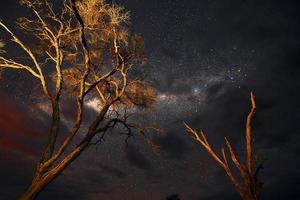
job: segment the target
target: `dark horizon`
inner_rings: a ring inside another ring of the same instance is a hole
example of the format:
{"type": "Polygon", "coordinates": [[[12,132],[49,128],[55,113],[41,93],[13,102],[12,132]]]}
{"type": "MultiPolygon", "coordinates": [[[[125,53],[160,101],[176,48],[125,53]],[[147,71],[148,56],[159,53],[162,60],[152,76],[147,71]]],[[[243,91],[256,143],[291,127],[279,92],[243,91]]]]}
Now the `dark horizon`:
{"type": "MultiPolygon", "coordinates": [[[[184,122],[198,129],[202,129],[217,152],[224,143],[224,135],[231,140],[239,155],[244,156],[244,130],[247,114],[250,109],[250,91],[256,95],[257,109],[253,122],[254,150],[259,157],[266,159],[264,168],[260,173],[260,180],[264,183],[261,199],[296,199],[300,197],[299,189],[300,185],[299,137],[300,87],[300,61],[299,57],[300,41],[300,3],[294,0],[229,0],[225,1],[209,0],[191,0],[187,1],[171,0],[116,0],[131,13],[131,32],[140,34],[144,40],[149,63],[141,68],[138,73],[155,87],[158,93],[157,101],[151,115],[163,133],[151,137],[153,143],[159,146],[157,150],[153,148],[137,135],[131,138],[127,147],[124,142],[125,138],[114,132],[108,135],[103,143],[89,149],[40,194],[37,199],[49,200],[56,199],[88,200],[105,199],[111,200],[164,199],[171,194],[178,194],[181,200],[236,200],[240,198],[222,170],[201,146],[185,131],[184,122]]],[[[0,199],[7,200],[16,199],[29,184],[34,170],[34,163],[38,160],[44,145],[49,125],[49,117],[42,102],[32,97],[36,90],[33,86],[33,81],[25,72],[1,71],[0,78],[0,199]]],[[[28,10],[18,4],[18,0],[1,2],[0,19],[13,29],[16,18],[29,14],[28,10]]],[[[66,116],[72,115],[69,103],[66,99],[62,110],[66,116]]],[[[88,118],[96,113],[92,103],[87,114],[88,118]]],[[[8,45],[11,55],[18,55],[19,51],[8,45]]],[[[7,39],[4,31],[0,30],[0,39],[7,39]]],[[[66,120],[62,131],[69,128],[66,120]]]]}

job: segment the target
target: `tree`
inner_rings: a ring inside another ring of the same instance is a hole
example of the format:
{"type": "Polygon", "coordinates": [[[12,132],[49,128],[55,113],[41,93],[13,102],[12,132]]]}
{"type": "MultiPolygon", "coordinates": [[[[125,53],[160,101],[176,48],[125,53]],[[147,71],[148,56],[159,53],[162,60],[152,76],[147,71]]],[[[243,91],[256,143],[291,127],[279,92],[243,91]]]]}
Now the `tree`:
{"type": "Polygon", "coordinates": [[[247,117],[246,126],[246,156],[245,163],[242,163],[238,158],[230,142],[229,142],[225,136],[225,142],[229,152],[231,160],[239,173],[241,178],[241,180],[237,178],[233,172],[230,168],[226,154],[224,148],[221,149],[221,156],[218,156],[212,148],[203,132],[198,133],[196,130],[185,124],[187,131],[193,135],[195,139],[210,155],[225,172],[235,189],[239,194],[243,200],[258,200],[262,188],[262,184],[257,177],[259,172],[262,168],[262,163],[256,166],[256,170],[253,170],[255,166],[253,160],[252,145],[252,141],[251,121],[255,112],[256,107],[255,103],[255,99],[253,93],[251,93],[251,110],[247,117]]]}
{"type": "Polygon", "coordinates": [[[179,195],[177,194],[173,194],[169,196],[167,196],[166,200],[180,200],[179,195]]]}
{"type": "Polygon", "coordinates": [[[143,80],[129,79],[128,74],[134,69],[134,65],[142,64],[146,61],[143,49],[142,39],[136,35],[130,35],[128,30],[129,18],[129,13],[125,11],[123,7],[115,4],[109,4],[104,0],[61,0],[59,5],[53,5],[50,0],[23,0],[19,2],[33,13],[33,18],[22,17],[17,20],[18,29],[26,36],[25,42],[0,20],[0,25],[10,38],[12,43],[18,46],[25,54],[26,58],[10,58],[5,50],[4,42],[1,41],[0,70],[9,69],[25,71],[34,78],[41,87],[42,94],[52,107],[52,117],[47,144],[37,164],[31,184],[25,192],[21,195],[20,200],[28,200],[35,199],[39,192],[50,183],[92,144],[97,143],[103,139],[107,131],[118,126],[126,128],[126,135],[130,138],[132,129],[136,129],[144,135],[146,127],[132,122],[131,117],[140,110],[151,107],[155,100],[156,91],[143,80]],[[75,123],[66,135],[62,143],[58,144],[57,140],[61,123],[61,97],[70,95],[77,100],[77,106],[73,109],[77,110],[75,123]],[[81,130],[86,99],[96,99],[99,107],[99,112],[90,124],[86,133],[78,134],[81,130]],[[77,145],[71,145],[75,141],[77,145]]]}

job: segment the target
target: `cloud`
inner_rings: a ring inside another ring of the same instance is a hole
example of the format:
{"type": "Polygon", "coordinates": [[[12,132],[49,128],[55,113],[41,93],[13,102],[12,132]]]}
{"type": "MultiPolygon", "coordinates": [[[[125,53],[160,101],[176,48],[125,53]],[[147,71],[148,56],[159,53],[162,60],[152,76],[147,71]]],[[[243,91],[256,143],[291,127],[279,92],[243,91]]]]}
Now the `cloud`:
{"type": "Polygon", "coordinates": [[[152,165],[148,159],[133,145],[129,145],[126,150],[126,157],[129,163],[134,166],[141,169],[149,171],[150,170],[152,170],[152,165]]]}
{"type": "Polygon", "coordinates": [[[176,158],[179,159],[181,158],[190,151],[190,149],[184,140],[180,137],[172,133],[169,133],[162,136],[158,135],[158,136],[153,139],[155,140],[153,140],[155,144],[159,145],[160,149],[163,151],[167,152],[172,158],[176,158]]]}
{"type": "Polygon", "coordinates": [[[127,177],[127,174],[117,168],[107,165],[99,163],[98,165],[102,171],[106,174],[110,174],[121,179],[123,179],[127,177]]]}
{"type": "Polygon", "coordinates": [[[40,125],[31,126],[35,124],[41,123],[37,120],[30,117],[32,116],[27,115],[25,110],[20,106],[19,106],[14,102],[9,99],[2,93],[0,93],[0,139],[1,137],[0,144],[0,148],[5,149],[8,151],[18,153],[29,156],[34,156],[38,155],[38,154],[41,149],[40,140],[44,138],[43,129],[42,131],[40,125]]]}

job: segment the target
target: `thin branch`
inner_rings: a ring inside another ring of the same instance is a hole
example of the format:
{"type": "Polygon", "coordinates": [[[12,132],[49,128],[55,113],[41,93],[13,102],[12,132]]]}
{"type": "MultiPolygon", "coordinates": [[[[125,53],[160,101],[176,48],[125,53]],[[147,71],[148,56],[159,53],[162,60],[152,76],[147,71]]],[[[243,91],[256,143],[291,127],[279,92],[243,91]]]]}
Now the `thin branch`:
{"type": "Polygon", "coordinates": [[[41,68],[36,58],[30,49],[25,46],[23,42],[21,42],[21,40],[15,36],[13,32],[5,25],[0,21],[0,26],[4,28],[5,31],[9,33],[12,38],[12,41],[19,45],[29,56],[33,62],[39,73],[39,77],[42,85],[43,90],[46,96],[50,99],[52,98],[48,90],[48,87],[44,76],[41,68]]]}
{"type": "Polygon", "coordinates": [[[222,159],[214,152],[202,131],[198,135],[198,132],[189,126],[185,123],[186,128],[187,132],[191,133],[194,137],[207,151],[211,156],[224,170],[237,191],[244,200],[257,200],[259,192],[260,187],[259,182],[256,177],[258,172],[261,168],[260,165],[254,175],[252,173],[252,169],[253,165],[252,160],[252,151],[251,144],[252,146],[251,135],[252,135],[251,128],[251,121],[253,117],[255,110],[256,106],[255,105],[255,101],[253,93],[251,91],[251,110],[247,117],[246,128],[246,164],[242,164],[238,159],[229,141],[225,138],[225,142],[230,154],[233,163],[239,172],[242,178],[243,184],[239,183],[232,172],[229,166],[224,148],[221,149],[222,159]]]}
{"type": "Polygon", "coordinates": [[[251,92],[251,110],[247,117],[246,128],[246,149],[247,167],[250,175],[251,173],[252,175],[252,144],[251,127],[251,122],[255,112],[256,106],[255,102],[255,98],[253,94],[253,92],[251,92]]]}
{"type": "Polygon", "coordinates": [[[8,60],[2,57],[0,57],[0,69],[8,68],[17,69],[25,70],[27,71],[37,78],[41,79],[40,78],[40,75],[36,72],[30,67],[26,65],[22,64],[12,60],[8,60]]]}

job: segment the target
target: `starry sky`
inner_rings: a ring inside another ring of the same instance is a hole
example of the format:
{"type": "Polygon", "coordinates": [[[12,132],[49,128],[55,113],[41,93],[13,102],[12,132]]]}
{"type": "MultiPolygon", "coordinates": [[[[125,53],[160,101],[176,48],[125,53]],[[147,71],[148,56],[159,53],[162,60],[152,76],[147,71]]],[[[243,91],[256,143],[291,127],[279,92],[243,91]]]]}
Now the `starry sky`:
{"type": "MultiPolygon", "coordinates": [[[[131,14],[131,31],[140,34],[144,40],[149,63],[140,69],[139,74],[157,88],[158,94],[157,101],[151,115],[163,133],[152,136],[153,141],[160,149],[154,149],[137,135],[131,138],[128,146],[124,145],[124,137],[113,131],[101,145],[89,149],[39,195],[39,199],[106,200],[128,200],[149,199],[163,200],[168,195],[177,193],[182,200],[234,200],[240,198],[231,186],[224,173],[201,147],[185,131],[183,121],[203,130],[215,149],[219,150],[223,143],[224,136],[230,139],[240,155],[244,155],[243,141],[245,120],[250,108],[250,92],[254,91],[257,103],[257,111],[253,122],[254,146],[256,155],[267,159],[260,177],[264,185],[262,199],[296,199],[300,197],[300,163],[298,154],[300,146],[299,141],[300,84],[299,80],[300,72],[300,23],[299,2],[295,0],[168,0],[118,0],[131,14]]],[[[1,72],[0,90],[0,199],[7,200],[15,199],[29,184],[35,163],[45,143],[49,122],[46,106],[32,96],[36,89],[28,76],[22,72],[1,72]]],[[[13,27],[16,18],[28,13],[15,1],[1,1],[0,17],[8,26],[13,27]]],[[[63,131],[68,129],[68,117],[73,109],[66,104],[63,109],[65,120],[63,131]]],[[[87,114],[92,116],[95,111],[91,105],[87,114]]],[[[11,55],[18,55],[18,50],[11,48],[11,55]]]]}

